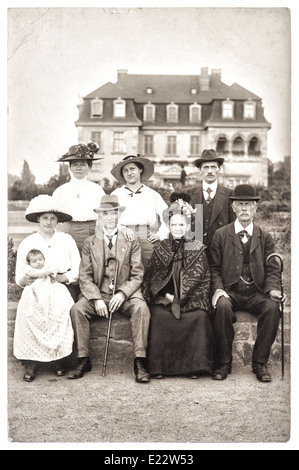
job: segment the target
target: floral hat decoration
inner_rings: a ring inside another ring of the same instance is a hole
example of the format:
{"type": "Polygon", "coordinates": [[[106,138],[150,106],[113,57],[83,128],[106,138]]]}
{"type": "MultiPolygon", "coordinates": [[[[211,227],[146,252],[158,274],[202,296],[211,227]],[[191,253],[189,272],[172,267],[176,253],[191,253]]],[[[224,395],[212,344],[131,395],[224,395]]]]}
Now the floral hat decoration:
{"type": "Polygon", "coordinates": [[[68,152],[60,157],[56,162],[69,162],[81,160],[82,161],[91,161],[99,160],[103,159],[99,157],[94,159],[94,155],[99,152],[99,147],[97,143],[92,141],[88,141],[88,143],[81,143],[74,145],[70,147],[68,152]]]}
{"type": "Polygon", "coordinates": [[[175,192],[170,195],[170,206],[166,209],[165,209],[163,213],[163,217],[164,221],[168,224],[171,217],[176,214],[180,214],[184,216],[189,219],[190,219],[195,215],[196,209],[193,208],[190,203],[191,199],[190,195],[186,193],[179,193],[175,192]]]}

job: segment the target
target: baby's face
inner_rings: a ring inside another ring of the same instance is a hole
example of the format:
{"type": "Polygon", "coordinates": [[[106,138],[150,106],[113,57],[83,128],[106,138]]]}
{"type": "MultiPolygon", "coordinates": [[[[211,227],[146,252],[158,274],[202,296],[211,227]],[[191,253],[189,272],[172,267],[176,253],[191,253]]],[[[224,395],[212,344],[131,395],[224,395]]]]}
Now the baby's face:
{"type": "Polygon", "coordinates": [[[43,256],[40,254],[35,255],[31,256],[30,261],[30,266],[35,269],[41,269],[44,265],[44,261],[45,263],[43,256]]]}

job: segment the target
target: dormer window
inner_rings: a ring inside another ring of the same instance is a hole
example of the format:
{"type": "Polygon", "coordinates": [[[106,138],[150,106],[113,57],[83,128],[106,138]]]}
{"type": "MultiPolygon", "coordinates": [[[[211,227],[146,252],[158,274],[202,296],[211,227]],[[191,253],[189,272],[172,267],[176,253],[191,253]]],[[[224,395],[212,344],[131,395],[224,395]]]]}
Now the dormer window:
{"type": "Polygon", "coordinates": [[[148,87],[146,90],[147,95],[148,94],[152,94],[153,91],[152,88],[148,87]]]}
{"type": "Polygon", "coordinates": [[[201,121],[201,106],[196,103],[192,104],[194,105],[190,105],[189,110],[189,121],[194,123],[195,122],[197,123],[201,121]]]}
{"type": "Polygon", "coordinates": [[[222,102],[222,119],[233,119],[234,115],[234,102],[227,99],[227,100],[222,102]]]}
{"type": "Polygon", "coordinates": [[[114,112],[113,114],[114,118],[122,118],[126,117],[126,101],[121,99],[121,98],[116,99],[118,100],[114,100],[113,104],[113,108],[114,112]]]}
{"type": "Polygon", "coordinates": [[[155,105],[149,103],[145,105],[144,104],[143,113],[143,120],[148,122],[152,122],[155,121],[155,105]]]}
{"type": "Polygon", "coordinates": [[[95,99],[91,101],[91,117],[103,118],[103,100],[96,98],[95,99]]]}
{"type": "Polygon", "coordinates": [[[243,115],[244,119],[255,119],[256,115],[256,103],[253,101],[249,101],[251,100],[244,102],[244,108],[243,115]]]}
{"type": "Polygon", "coordinates": [[[197,94],[197,89],[196,88],[192,88],[191,90],[191,94],[193,95],[197,94]]]}
{"type": "Polygon", "coordinates": [[[178,105],[172,103],[168,105],[167,106],[167,122],[178,122],[178,105]]]}

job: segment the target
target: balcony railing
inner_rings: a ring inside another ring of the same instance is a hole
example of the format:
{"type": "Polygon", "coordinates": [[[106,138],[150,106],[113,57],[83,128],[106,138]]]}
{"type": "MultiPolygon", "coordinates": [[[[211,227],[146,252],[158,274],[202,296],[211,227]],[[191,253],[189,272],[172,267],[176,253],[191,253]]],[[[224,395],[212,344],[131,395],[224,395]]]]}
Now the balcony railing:
{"type": "Polygon", "coordinates": [[[261,156],[261,151],[257,151],[249,150],[248,153],[249,156],[261,156]]]}

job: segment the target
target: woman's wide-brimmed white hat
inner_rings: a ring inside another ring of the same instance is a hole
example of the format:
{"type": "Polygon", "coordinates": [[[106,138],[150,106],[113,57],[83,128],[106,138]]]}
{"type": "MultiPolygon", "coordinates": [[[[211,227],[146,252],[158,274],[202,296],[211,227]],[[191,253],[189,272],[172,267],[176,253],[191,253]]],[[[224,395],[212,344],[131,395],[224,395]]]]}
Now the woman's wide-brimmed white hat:
{"type": "Polygon", "coordinates": [[[51,213],[55,214],[59,222],[66,222],[72,220],[72,216],[66,213],[63,208],[61,202],[54,197],[49,195],[39,195],[31,200],[25,214],[25,217],[28,221],[37,223],[37,219],[43,214],[47,213],[51,213]]]}
{"type": "Polygon", "coordinates": [[[122,173],[122,169],[126,164],[131,163],[138,163],[143,167],[143,171],[141,175],[141,182],[146,182],[151,177],[154,172],[154,165],[152,161],[139,155],[134,154],[130,154],[125,157],[112,168],[111,173],[117,180],[123,184],[127,184],[125,180],[122,173]]]}

